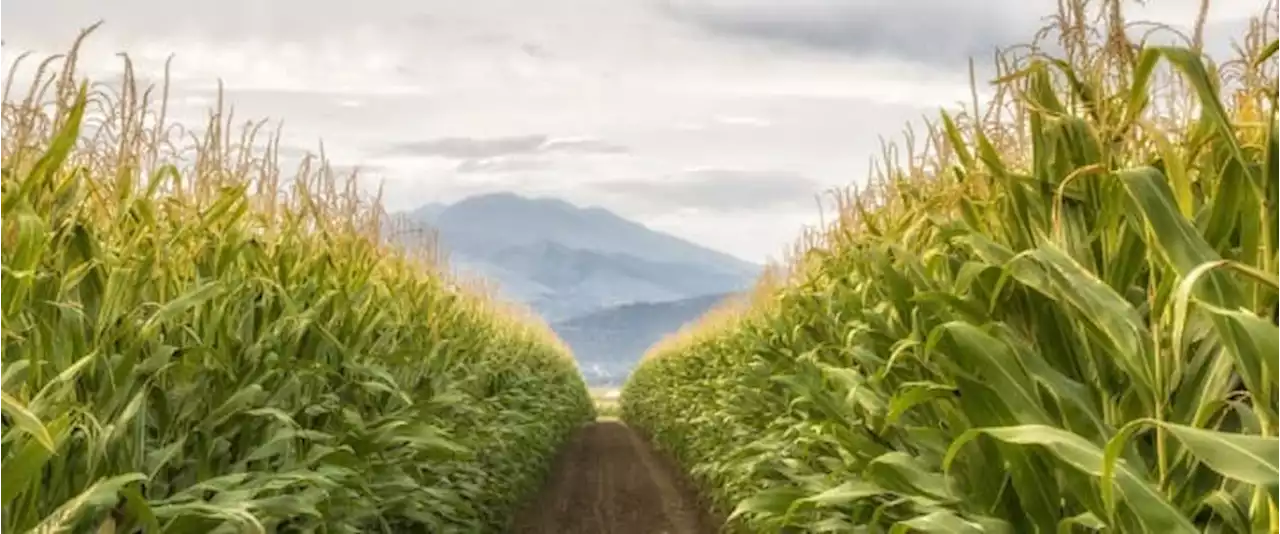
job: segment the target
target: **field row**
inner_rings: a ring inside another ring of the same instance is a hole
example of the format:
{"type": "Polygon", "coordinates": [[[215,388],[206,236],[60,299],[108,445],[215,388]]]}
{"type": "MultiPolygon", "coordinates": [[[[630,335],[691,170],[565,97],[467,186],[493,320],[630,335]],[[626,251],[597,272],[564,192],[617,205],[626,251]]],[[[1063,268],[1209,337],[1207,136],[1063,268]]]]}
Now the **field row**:
{"type": "Polygon", "coordinates": [[[281,175],[274,142],[234,130],[220,109],[194,138],[164,123],[164,105],[128,82],[123,89],[82,85],[69,71],[43,76],[28,98],[5,94],[3,162],[3,530],[7,532],[500,532],[508,526],[518,504],[540,485],[557,447],[592,413],[591,399],[570,354],[541,323],[458,285],[429,260],[386,245],[384,215],[321,165],[305,167],[294,177],[281,175]]]}
{"type": "Polygon", "coordinates": [[[944,115],[907,156],[874,177],[870,187],[841,197],[838,222],[800,245],[789,267],[762,282],[754,295],[712,313],[696,328],[655,348],[627,382],[620,401],[624,420],[650,434],[690,472],[739,529],[757,532],[1168,532],[1277,532],[1277,241],[1277,123],[1275,13],[1271,10],[1242,41],[1244,57],[1215,66],[1188,47],[1130,47],[1118,35],[1111,1],[1095,14],[1069,1],[1040,47],[1061,49],[1054,58],[1015,51],[1001,57],[999,92],[985,108],[944,115]]]}

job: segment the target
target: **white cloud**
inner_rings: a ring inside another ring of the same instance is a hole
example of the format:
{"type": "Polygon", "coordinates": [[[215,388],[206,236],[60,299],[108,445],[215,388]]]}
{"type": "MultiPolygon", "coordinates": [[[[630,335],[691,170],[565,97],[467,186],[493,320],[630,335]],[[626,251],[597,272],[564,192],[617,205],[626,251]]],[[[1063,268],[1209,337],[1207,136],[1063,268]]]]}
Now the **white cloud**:
{"type": "Polygon", "coordinates": [[[812,205],[814,197],[822,188],[820,184],[794,171],[771,169],[753,169],[718,167],[693,167],[669,176],[630,180],[614,180],[593,184],[606,195],[648,205],[651,209],[660,207],[668,211],[695,210],[699,212],[732,213],[763,213],[812,205]]]}
{"type": "Polygon", "coordinates": [[[759,127],[766,127],[773,124],[770,120],[758,117],[744,116],[721,116],[714,119],[715,122],[726,125],[736,126],[759,127]]]}

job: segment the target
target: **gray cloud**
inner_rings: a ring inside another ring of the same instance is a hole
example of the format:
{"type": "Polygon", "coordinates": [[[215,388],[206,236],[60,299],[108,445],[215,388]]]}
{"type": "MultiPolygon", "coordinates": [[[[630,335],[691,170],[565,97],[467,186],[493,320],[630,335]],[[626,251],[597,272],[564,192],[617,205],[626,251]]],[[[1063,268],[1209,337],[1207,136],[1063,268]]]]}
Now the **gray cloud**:
{"type": "Polygon", "coordinates": [[[987,56],[996,47],[1030,39],[1038,16],[1045,14],[1045,6],[1035,2],[996,0],[984,2],[960,2],[945,0],[806,0],[795,2],[760,0],[668,0],[667,8],[676,18],[689,21],[717,33],[770,40],[853,55],[877,54],[952,68],[969,56],[987,56]]]}
{"type": "MultiPolygon", "coordinates": [[[[851,56],[879,55],[951,69],[962,66],[967,58],[987,59],[994,50],[1030,41],[1057,10],[1054,2],[1039,0],[996,0],[974,1],[934,0],[665,0],[664,9],[677,19],[687,21],[721,35],[753,38],[839,53],[851,56]]],[[[1215,4],[1206,33],[1206,47],[1211,54],[1230,56],[1230,38],[1242,35],[1249,18],[1261,13],[1262,3],[1228,2],[1215,4]]],[[[1125,5],[1129,22],[1152,20],[1168,23],[1188,34],[1200,1],[1196,0],[1167,0],[1142,6],[1125,5]]],[[[1040,43],[1052,47],[1053,41],[1040,43]]]]}
{"type": "Polygon", "coordinates": [[[330,170],[333,175],[339,177],[347,177],[354,173],[358,176],[368,178],[380,179],[387,169],[379,165],[361,164],[330,164],[330,170]]]}
{"type": "Polygon", "coordinates": [[[447,137],[424,141],[400,143],[389,147],[388,153],[392,155],[447,158],[454,159],[471,159],[495,157],[505,155],[535,152],[546,140],[545,135],[527,135],[491,138],[447,137]]]}
{"type": "Polygon", "coordinates": [[[473,160],[511,155],[558,152],[563,153],[598,154],[614,154],[627,152],[628,148],[596,139],[584,138],[553,138],[544,134],[523,135],[485,138],[467,137],[444,137],[423,141],[396,144],[388,148],[387,155],[473,160]]]}
{"type": "Polygon", "coordinates": [[[352,27],[370,19],[373,11],[388,20],[399,21],[405,25],[422,20],[415,17],[424,10],[421,3],[413,0],[378,0],[367,5],[350,2],[289,0],[262,2],[258,0],[228,0],[216,3],[176,2],[153,0],[117,0],[108,6],[97,0],[16,0],[4,3],[5,21],[5,34],[23,24],[32,24],[39,28],[65,28],[68,24],[85,25],[100,19],[125,32],[133,34],[176,34],[195,31],[203,38],[220,39],[234,39],[265,35],[272,35],[296,39],[307,38],[315,34],[352,27]]]}
{"type": "Polygon", "coordinates": [[[500,173],[517,172],[538,171],[550,169],[554,166],[548,161],[524,157],[513,156],[503,157],[495,157],[468,159],[461,162],[456,166],[455,171],[462,173],[500,173]]]}
{"type": "Polygon", "coordinates": [[[816,196],[823,189],[820,184],[796,172],[780,170],[753,170],[710,167],[690,169],[659,180],[633,180],[604,182],[594,185],[607,194],[666,208],[692,208],[725,213],[745,211],[812,207],[816,196]]]}
{"type": "Polygon", "coordinates": [[[545,141],[540,148],[543,151],[580,152],[610,154],[627,153],[628,149],[622,146],[609,143],[601,140],[589,138],[552,138],[545,141]]]}
{"type": "Polygon", "coordinates": [[[292,145],[281,145],[277,147],[277,155],[283,158],[294,159],[302,159],[310,155],[313,156],[318,155],[318,150],[314,148],[308,148],[292,145]]]}

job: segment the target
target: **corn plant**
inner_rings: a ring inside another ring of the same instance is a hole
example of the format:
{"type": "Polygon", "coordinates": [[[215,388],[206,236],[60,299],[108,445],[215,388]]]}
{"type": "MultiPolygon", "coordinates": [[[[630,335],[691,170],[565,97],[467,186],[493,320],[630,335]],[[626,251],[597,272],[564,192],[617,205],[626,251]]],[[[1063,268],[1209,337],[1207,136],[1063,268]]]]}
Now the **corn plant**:
{"type": "Polygon", "coordinates": [[[1056,37],[1056,56],[1033,44],[999,56],[996,96],[987,107],[942,114],[920,148],[895,164],[893,151],[867,188],[838,195],[840,218],[827,232],[798,246],[784,282],[764,289],[732,314],[656,347],[631,377],[622,394],[623,417],[669,449],[728,513],[733,527],[757,532],[1277,532],[1277,352],[1277,142],[1274,10],[1259,18],[1241,44],[1241,57],[1218,66],[1198,52],[1198,37],[1183,46],[1147,46],[1129,41],[1119,1],[1099,5],[1067,1],[1044,38],[1056,37]]]}
{"type": "Polygon", "coordinates": [[[75,76],[75,47],[55,73],[58,57],[43,62],[26,98],[4,96],[3,217],[3,528],[6,532],[495,532],[504,529],[518,503],[539,484],[556,448],[577,425],[592,416],[590,398],[578,371],[564,346],[530,316],[457,284],[438,265],[388,242],[382,210],[322,163],[308,160],[291,180],[281,177],[277,137],[262,143],[259,122],[238,131],[220,102],[201,131],[166,123],[165,87],[140,90],[126,61],[123,87],[92,85],[75,76]]]}

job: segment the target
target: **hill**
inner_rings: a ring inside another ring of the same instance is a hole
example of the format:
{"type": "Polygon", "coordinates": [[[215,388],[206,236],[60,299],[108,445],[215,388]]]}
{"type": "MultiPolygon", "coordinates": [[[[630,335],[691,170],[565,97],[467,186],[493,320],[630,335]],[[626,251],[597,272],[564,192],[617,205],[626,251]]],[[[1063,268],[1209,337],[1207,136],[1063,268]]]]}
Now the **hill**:
{"type": "Polygon", "coordinates": [[[665,302],[630,304],[607,309],[552,324],[553,329],[572,349],[589,384],[593,386],[620,385],[648,348],[668,334],[672,333],[706,313],[709,309],[731,295],[715,294],[665,302]]]}
{"type": "Polygon", "coordinates": [[[598,207],[583,208],[558,199],[525,197],[511,193],[495,193],[469,197],[451,205],[431,204],[399,214],[402,219],[437,229],[441,247],[449,256],[451,266],[459,271],[482,275],[496,282],[503,296],[526,303],[552,323],[617,306],[643,302],[667,302],[744,290],[760,272],[759,266],[650,228],[598,207]]]}

